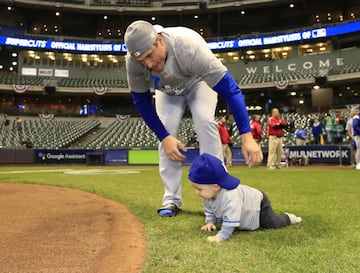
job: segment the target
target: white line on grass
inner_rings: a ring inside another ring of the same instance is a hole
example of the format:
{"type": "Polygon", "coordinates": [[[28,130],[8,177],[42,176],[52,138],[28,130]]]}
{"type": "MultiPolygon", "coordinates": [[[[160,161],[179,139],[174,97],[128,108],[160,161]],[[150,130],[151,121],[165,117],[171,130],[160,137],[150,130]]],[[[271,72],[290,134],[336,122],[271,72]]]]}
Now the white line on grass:
{"type": "Polygon", "coordinates": [[[6,171],[0,171],[0,174],[16,174],[37,173],[48,173],[61,172],[65,174],[73,174],[77,175],[78,174],[83,175],[85,174],[89,175],[108,174],[136,174],[140,173],[140,170],[128,169],[107,170],[97,169],[84,169],[80,170],[70,169],[48,169],[44,170],[26,170],[6,171]]]}

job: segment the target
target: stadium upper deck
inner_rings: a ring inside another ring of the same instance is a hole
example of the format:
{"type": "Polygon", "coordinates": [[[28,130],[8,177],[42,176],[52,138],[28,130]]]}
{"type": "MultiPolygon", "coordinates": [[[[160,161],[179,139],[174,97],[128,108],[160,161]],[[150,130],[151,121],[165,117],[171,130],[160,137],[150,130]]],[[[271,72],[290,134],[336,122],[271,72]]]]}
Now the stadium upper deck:
{"type": "Polygon", "coordinates": [[[28,109],[42,109],[44,101],[50,99],[44,89],[49,86],[57,88],[51,98],[51,109],[77,109],[90,101],[100,109],[102,105],[108,105],[114,112],[129,111],[129,106],[117,107],[129,102],[124,65],[124,51],[114,52],[93,52],[89,50],[73,51],[74,42],[79,42],[83,48],[92,43],[103,45],[121,45],[123,32],[130,21],[140,18],[164,25],[184,25],[194,28],[209,41],[217,41],[221,46],[213,49],[218,56],[235,76],[243,89],[249,105],[259,105],[263,110],[270,100],[273,105],[289,105],[296,110],[308,111],[314,108],[312,104],[312,87],[318,77],[326,76],[334,98],[328,107],[342,107],[346,104],[359,102],[359,55],[358,48],[360,37],[358,29],[343,34],[313,39],[295,40],[287,39],[277,44],[250,44],[262,37],[295,37],[299,33],[357,22],[360,12],[360,4],[356,1],[253,1],[207,1],[206,8],[202,8],[194,1],[77,1],[62,1],[55,4],[51,1],[16,1],[0,2],[0,35],[29,39],[33,41],[54,41],[59,48],[31,48],[3,45],[0,54],[0,87],[3,99],[2,108],[6,109],[11,104],[30,104],[28,109]],[[222,46],[238,40],[251,41],[249,45],[234,48],[222,46]],[[26,87],[26,93],[14,92],[14,88],[26,87]],[[64,106],[65,102],[78,105],[64,106]]]}

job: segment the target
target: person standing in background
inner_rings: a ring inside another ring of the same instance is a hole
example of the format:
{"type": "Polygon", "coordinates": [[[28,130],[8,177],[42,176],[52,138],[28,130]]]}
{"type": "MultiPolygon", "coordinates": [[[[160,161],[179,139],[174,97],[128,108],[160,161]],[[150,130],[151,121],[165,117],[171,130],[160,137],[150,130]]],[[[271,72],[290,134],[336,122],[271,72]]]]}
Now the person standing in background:
{"type": "Polygon", "coordinates": [[[334,144],[341,144],[343,141],[344,131],[344,127],[342,123],[341,125],[339,118],[337,118],[335,119],[334,130],[334,144]]]}
{"type": "Polygon", "coordinates": [[[346,125],[346,121],[345,121],[343,113],[340,111],[337,113],[337,118],[339,119],[339,123],[342,125],[343,129],[343,136],[347,135],[346,134],[346,130],[345,129],[346,125]]]}
{"type": "Polygon", "coordinates": [[[296,141],[296,145],[298,146],[302,146],[306,145],[307,133],[303,128],[303,127],[301,124],[297,124],[297,129],[295,131],[296,141]]]}
{"type": "MultiPolygon", "coordinates": [[[[233,117],[231,121],[228,117],[228,119],[226,119],[226,126],[228,130],[230,137],[231,138],[233,134],[234,126],[234,125],[233,117]]],[[[232,146],[231,144],[230,146],[232,146]]]]}
{"type": "Polygon", "coordinates": [[[15,121],[17,130],[20,132],[22,131],[22,122],[23,122],[21,118],[18,116],[15,121]]]}
{"type": "Polygon", "coordinates": [[[284,129],[288,128],[288,125],[286,121],[280,117],[280,113],[278,108],[272,108],[272,116],[268,120],[269,143],[268,157],[267,166],[270,169],[279,169],[282,155],[283,143],[284,129]]]}
{"type": "Polygon", "coordinates": [[[349,115],[349,119],[347,120],[345,129],[350,139],[351,158],[351,164],[355,167],[356,167],[355,160],[355,156],[356,146],[353,134],[353,118],[358,112],[357,108],[353,107],[350,110],[349,115]]]}
{"type": "Polygon", "coordinates": [[[233,166],[232,165],[232,153],[231,148],[230,146],[232,142],[231,139],[228,129],[227,125],[227,121],[224,115],[219,118],[218,125],[218,129],[222,146],[223,155],[225,159],[225,163],[227,167],[233,166]]]}
{"type": "Polygon", "coordinates": [[[10,124],[10,120],[8,118],[7,114],[4,114],[4,128],[3,128],[5,132],[8,132],[9,130],[10,124]]]}
{"type": "Polygon", "coordinates": [[[26,149],[27,147],[28,149],[33,148],[33,144],[30,138],[28,136],[23,142],[22,140],[22,143],[26,149]]]}
{"type": "Polygon", "coordinates": [[[360,170],[360,120],[359,111],[357,110],[355,115],[353,117],[353,124],[352,122],[353,130],[353,135],[355,142],[356,150],[355,152],[356,170],[360,170]]]}
{"type": "Polygon", "coordinates": [[[324,118],[323,121],[326,134],[326,143],[328,144],[332,144],[333,142],[333,137],[334,125],[334,121],[330,113],[327,113],[324,118]]]}
{"type": "Polygon", "coordinates": [[[254,139],[259,145],[260,146],[261,146],[262,134],[262,128],[260,122],[260,115],[256,114],[255,113],[252,117],[250,122],[251,132],[254,139]]]}
{"type": "Polygon", "coordinates": [[[323,129],[322,125],[319,120],[320,119],[316,117],[312,125],[312,132],[314,139],[314,144],[318,145],[322,143],[321,142],[320,140],[323,133],[323,129]]]}

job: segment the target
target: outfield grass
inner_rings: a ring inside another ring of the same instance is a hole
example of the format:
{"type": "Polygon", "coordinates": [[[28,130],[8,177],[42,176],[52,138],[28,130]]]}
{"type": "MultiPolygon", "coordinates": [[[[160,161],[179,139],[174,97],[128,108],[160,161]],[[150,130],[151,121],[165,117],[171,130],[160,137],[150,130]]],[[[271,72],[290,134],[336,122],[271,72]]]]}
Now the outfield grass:
{"type": "Polygon", "coordinates": [[[252,273],[263,272],[297,272],[316,273],[339,272],[343,273],[360,272],[360,201],[360,172],[347,168],[292,168],[270,171],[263,167],[255,169],[243,167],[232,167],[230,173],[240,178],[242,183],[261,189],[268,195],[276,212],[291,212],[303,217],[303,223],[278,230],[261,230],[249,232],[236,232],[229,241],[217,245],[208,243],[206,239],[207,235],[199,230],[204,221],[202,201],[195,193],[186,178],[187,167],[184,168],[183,187],[183,213],[173,218],[160,218],[155,212],[161,204],[163,188],[158,175],[157,167],[101,167],[81,166],[40,167],[1,167],[0,172],[0,181],[44,184],[68,187],[95,193],[117,200],[127,206],[143,222],[148,243],[146,262],[143,272],[148,273],[177,272],[182,273],[197,272],[230,272],[252,273]],[[12,173],[8,171],[71,169],[84,169],[119,170],[124,169],[139,170],[139,173],[127,174],[66,174],[62,172],[32,173],[12,173]]]}

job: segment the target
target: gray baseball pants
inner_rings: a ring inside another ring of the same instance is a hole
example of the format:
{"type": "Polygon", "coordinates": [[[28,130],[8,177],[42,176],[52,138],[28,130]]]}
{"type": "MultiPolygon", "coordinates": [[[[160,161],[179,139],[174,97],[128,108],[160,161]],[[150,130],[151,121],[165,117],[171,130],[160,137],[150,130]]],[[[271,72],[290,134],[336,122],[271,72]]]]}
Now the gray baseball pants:
{"type": "MultiPolygon", "coordinates": [[[[221,143],[216,123],[214,118],[217,101],[217,93],[210,88],[205,82],[201,81],[193,86],[184,96],[171,96],[156,90],[155,97],[156,110],[160,119],[168,131],[172,136],[177,137],[180,124],[186,105],[190,108],[194,125],[194,129],[197,134],[199,142],[199,148],[200,154],[205,152],[213,155],[222,160],[223,160],[221,143]]],[[[182,162],[169,160],[166,155],[163,148],[162,143],[159,143],[159,172],[163,182],[165,190],[163,197],[163,205],[170,203],[174,203],[180,208],[182,204],[182,189],[181,185],[182,175],[182,162]]]]}

